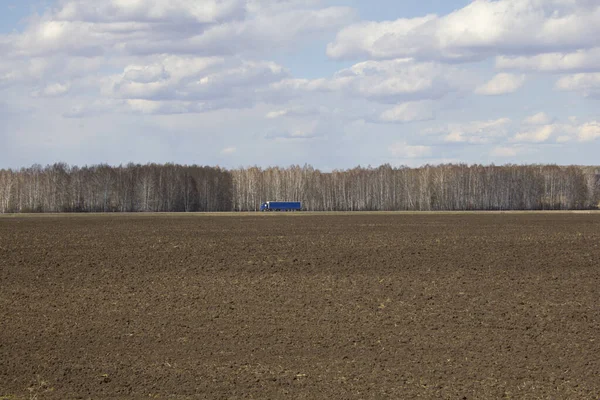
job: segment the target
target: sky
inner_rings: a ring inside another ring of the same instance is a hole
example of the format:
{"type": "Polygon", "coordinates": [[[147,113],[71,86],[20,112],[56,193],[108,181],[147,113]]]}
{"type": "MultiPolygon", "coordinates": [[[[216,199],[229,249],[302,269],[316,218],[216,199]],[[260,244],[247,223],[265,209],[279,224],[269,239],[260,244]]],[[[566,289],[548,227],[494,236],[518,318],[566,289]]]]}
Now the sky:
{"type": "Polygon", "coordinates": [[[61,162],[77,165],[168,162],[228,167],[310,165],[326,170],[372,165],[413,166],[445,163],[599,165],[600,156],[600,2],[592,0],[247,0],[0,0],[0,169],[61,162]]]}

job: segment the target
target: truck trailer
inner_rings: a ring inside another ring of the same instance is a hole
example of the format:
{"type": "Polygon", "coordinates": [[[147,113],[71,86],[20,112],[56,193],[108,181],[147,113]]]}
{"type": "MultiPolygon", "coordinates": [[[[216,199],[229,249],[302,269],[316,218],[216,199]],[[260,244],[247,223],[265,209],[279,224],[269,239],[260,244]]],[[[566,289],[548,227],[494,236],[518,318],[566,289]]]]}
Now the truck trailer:
{"type": "Polygon", "coordinates": [[[300,211],[302,208],[301,202],[284,202],[272,201],[268,201],[260,205],[260,211],[300,211]]]}

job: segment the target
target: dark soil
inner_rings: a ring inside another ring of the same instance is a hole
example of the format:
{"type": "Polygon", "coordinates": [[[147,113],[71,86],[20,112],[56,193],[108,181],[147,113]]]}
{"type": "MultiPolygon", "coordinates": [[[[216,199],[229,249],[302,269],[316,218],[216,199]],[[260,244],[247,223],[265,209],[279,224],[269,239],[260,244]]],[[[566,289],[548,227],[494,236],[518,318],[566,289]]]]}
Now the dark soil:
{"type": "Polygon", "coordinates": [[[600,214],[508,214],[354,214],[350,215],[98,216],[24,217],[0,218],[0,399],[110,399],[123,398],[294,399],[509,398],[598,399],[600,392],[600,214]]]}

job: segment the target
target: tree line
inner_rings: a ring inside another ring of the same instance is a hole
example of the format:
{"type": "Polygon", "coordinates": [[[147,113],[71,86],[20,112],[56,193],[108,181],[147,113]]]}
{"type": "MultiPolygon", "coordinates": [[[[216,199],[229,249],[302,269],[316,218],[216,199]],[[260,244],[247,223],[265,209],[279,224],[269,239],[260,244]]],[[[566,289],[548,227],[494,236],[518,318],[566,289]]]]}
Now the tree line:
{"type": "Polygon", "coordinates": [[[99,165],[80,167],[58,163],[44,167],[37,165],[17,170],[0,169],[0,213],[50,212],[160,212],[257,211],[261,203],[269,200],[290,201],[302,201],[304,209],[311,211],[386,211],[487,210],[574,210],[599,208],[600,204],[600,167],[541,165],[513,165],[495,166],[451,164],[413,168],[384,165],[323,172],[308,165],[299,166],[263,168],[255,167],[232,169],[193,165],[161,164],[131,164],[117,166],[99,165]]]}

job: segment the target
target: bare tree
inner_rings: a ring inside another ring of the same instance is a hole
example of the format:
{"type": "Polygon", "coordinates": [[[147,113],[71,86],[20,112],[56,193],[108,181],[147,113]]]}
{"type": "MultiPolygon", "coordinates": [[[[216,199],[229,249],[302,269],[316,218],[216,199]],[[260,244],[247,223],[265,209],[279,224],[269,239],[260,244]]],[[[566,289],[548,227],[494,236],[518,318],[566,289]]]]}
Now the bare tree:
{"type": "Polygon", "coordinates": [[[145,165],[130,164],[116,167],[105,165],[71,167],[63,163],[43,167],[37,165],[17,171],[0,169],[0,212],[29,212],[198,211],[257,211],[262,201],[273,200],[302,201],[305,209],[314,211],[403,210],[482,210],[587,209],[600,207],[600,167],[564,167],[553,165],[521,165],[489,166],[460,164],[431,166],[427,165],[420,168],[394,167],[388,165],[323,172],[308,165],[270,168],[249,167],[230,170],[212,167],[149,164],[145,165]]]}
{"type": "Polygon", "coordinates": [[[0,170],[0,213],[5,213],[9,211],[10,207],[10,203],[12,195],[13,184],[15,180],[14,174],[12,170],[0,170]]]}

